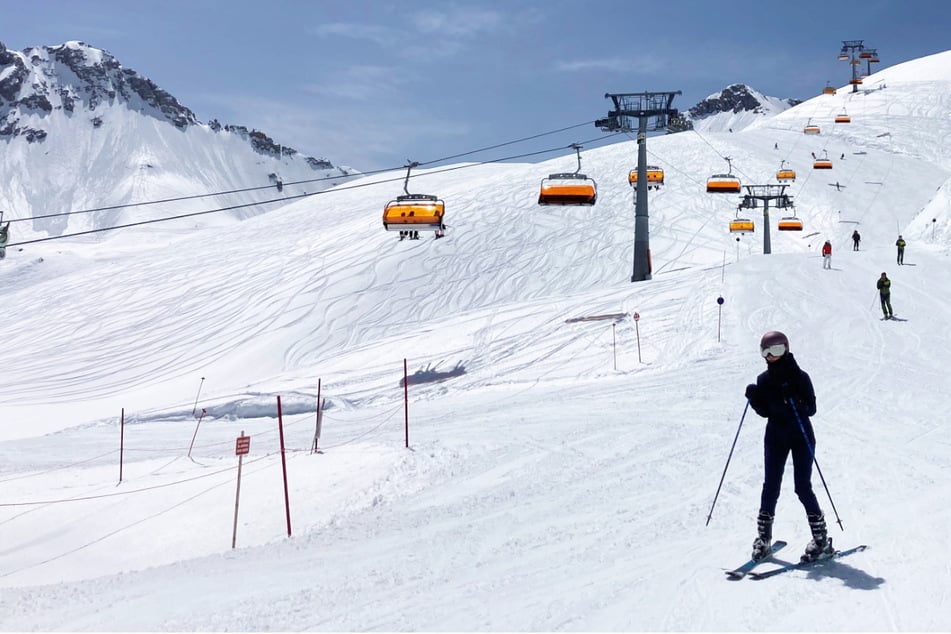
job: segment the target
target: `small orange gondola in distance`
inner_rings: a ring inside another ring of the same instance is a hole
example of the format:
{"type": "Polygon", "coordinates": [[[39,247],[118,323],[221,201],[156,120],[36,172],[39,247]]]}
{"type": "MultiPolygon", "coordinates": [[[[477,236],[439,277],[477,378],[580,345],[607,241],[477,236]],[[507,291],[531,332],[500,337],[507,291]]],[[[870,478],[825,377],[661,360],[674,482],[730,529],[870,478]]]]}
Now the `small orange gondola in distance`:
{"type": "Polygon", "coordinates": [[[443,228],[443,221],[445,210],[445,203],[436,196],[432,195],[410,194],[399,196],[385,205],[383,216],[384,228],[389,231],[410,230],[416,231],[425,230],[435,231],[443,228]]]}
{"type": "Polygon", "coordinates": [[[848,114],[844,111],[835,116],[834,121],[836,123],[851,123],[851,118],[848,114]]]}
{"type": "Polygon", "coordinates": [[[409,194],[408,185],[410,170],[419,164],[414,162],[408,165],[407,175],[404,184],[404,195],[400,195],[386,204],[383,213],[383,225],[385,230],[405,232],[432,231],[437,232],[436,237],[440,237],[445,229],[444,219],[445,211],[445,203],[435,195],[419,194],[409,194]]]}
{"type": "Polygon", "coordinates": [[[822,93],[825,95],[835,95],[837,91],[834,87],[832,87],[827,81],[827,84],[825,88],[824,86],[822,93]]]}
{"type": "Polygon", "coordinates": [[[754,224],[752,220],[753,219],[737,217],[729,223],[729,231],[732,233],[754,233],[754,224]]]}
{"type": "Polygon", "coordinates": [[[814,160],[813,169],[832,169],[833,165],[832,160],[828,158],[827,151],[823,151],[823,157],[818,157],[814,160]]]}
{"type": "Polygon", "coordinates": [[[578,160],[578,168],[575,172],[557,173],[551,174],[546,178],[542,179],[538,201],[539,205],[589,206],[595,204],[597,199],[597,186],[594,180],[581,173],[580,145],[574,144],[570,146],[576,149],[578,160]]]}
{"type": "Polygon", "coordinates": [[[796,173],[793,169],[784,167],[786,161],[782,160],[780,169],[776,172],[776,179],[780,182],[794,182],[796,178],[796,173]]]}
{"type": "Polygon", "coordinates": [[[777,227],[779,231],[803,231],[803,223],[798,217],[792,216],[781,218],[777,227]]]}
{"type": "MultiPolygon", "coordinates": [[[[646,172],[648,187],[648,189],[659,189],[664,183],[665,174],[662,168],[658,166],[647,165],[646,172]]],[[[629,184],[632,186],[636,186],[638,181],[637,169],[629,171],[629,184]]]]}
{"type": "Polygon", "coordinates": [[[819,126],[811,123],[811,119],[809,119],[806,125],[803,130],[804,134],[811,135],[816,135],[820,134],[821,130],[819,126]]]}
{"type": "Polygon", "coordinates": [[[707,193],[740,193],[741,189],[741,183],[738,177],[732,174],[732,159],[728,157],[724,157],[728,164],[729,173],[723,174],[715,174],[707,179],[706,189],[707,193]]]}
{"type": "Polygon", "coordinates": [[[707,179],[706,189],[707,193],[740,193],[741,189],[741,183],[739,179],[732,174],[716,174],[707,179]]]}

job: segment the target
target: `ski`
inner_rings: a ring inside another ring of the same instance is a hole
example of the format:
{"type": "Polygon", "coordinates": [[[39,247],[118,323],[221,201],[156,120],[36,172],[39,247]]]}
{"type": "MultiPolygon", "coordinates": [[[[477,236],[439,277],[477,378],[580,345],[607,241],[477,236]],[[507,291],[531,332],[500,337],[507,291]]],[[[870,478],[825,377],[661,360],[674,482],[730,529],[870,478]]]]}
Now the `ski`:
{"type": "Polygon", "coordinates": [[[770,554],[760,559],[751,559],[742,565],[732,570],[728,570],[724,571],[730,580],[738,580],[743,578],[753,570],[759,564],[766,561],[787,545],[786,541],[778,540],[772,544],[770,554]]]}
{"type": "Polygon", "coordinates": [[[752,572],[748,573],[749,577],[756,580],[764,579],[795,570],[805,570],[822,563],[842,558],[855,553],[863,551],[867,549],[867,545],[861,545],[842,551],[838,551],[830,557],[823,558],[812,561],[788,564],[778,568],[760,572],[752,572]]]}

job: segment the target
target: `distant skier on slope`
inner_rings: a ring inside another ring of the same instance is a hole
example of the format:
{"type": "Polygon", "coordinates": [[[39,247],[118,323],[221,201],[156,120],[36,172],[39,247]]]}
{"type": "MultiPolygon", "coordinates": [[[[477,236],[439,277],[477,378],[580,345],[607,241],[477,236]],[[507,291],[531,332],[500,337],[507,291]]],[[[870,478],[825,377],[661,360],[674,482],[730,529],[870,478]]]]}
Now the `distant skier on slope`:
{"type": "Polygon", "coordinates": [[[884,319],[890,319],[893,315],[892,307],[890,301],[890,292],[891,280],[887,278],[886,272],[882,272],[877,284],[880,295],[881,306],[884,314],[884,319]]]}
{"type": "Polygon", "coordinates": [[[861,237],[858,231],[854,230],[852,235],[853,247],[853,251],[859,251],[859,246],[861,237]]]}
{"type": "Polygon", "coordinates": [[[831,263],[832,247],[831,242],[827,240],[824,244],[822,248],[823,265],[823,269],[827,269],[831,270],[831,263]]]}
{"type": "Polygon", "coordinates": [[[753,543],[752,558],[758,560],[770,555],[773,523],[787,457],[792,454],[794,470],[795,490],[806,511],[812,537],[802,557],[802,561],[812,561],[834,553],[823,513],[812,487],[811,478],[814,458],[815,436],[810,419],[816,412],[816,398],[810,376],[800,368],[789,349],[788,338],[782,332],[771,331],[764,334],[760,343],[760,350],[767,364],[766,370],[757,377],[756,383],[746,386],[745,396],[756,413],[767,419],[764,442],[764,480],[757,523],[758,534],[753,543]]]}

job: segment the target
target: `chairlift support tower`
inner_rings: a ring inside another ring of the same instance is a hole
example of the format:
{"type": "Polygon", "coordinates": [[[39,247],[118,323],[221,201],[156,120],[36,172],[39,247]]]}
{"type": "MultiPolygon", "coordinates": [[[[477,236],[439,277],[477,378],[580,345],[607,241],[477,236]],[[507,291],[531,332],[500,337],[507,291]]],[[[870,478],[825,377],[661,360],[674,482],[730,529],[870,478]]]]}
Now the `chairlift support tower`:
{"type": "Polygon", "coordinates": [[[671,92],[606,93],[604,98],[612,100],[614,107],[608,114],[607,118],[596,120],[595,126],[606,132],[634,132],[634,119],[637,120],[637,132],[638,154],[636,192],[634,253],[632,282],[642,281],[651,279],[651,271],[649,241],[648,189],[646,140],[648,131],[664,130],[668,126],[670,118],[677,116],[678,110],[671,108],[674,96],[682,94],[680,90],[671,92]]]}
{"type": "Polygon", "coordinates": [[[845,40],[839,54],[839,59],[843,61],[849,60],[852,76],[850,83],[853,93],[858,92],[858,87],[861,83],[861,79],[859,75],[859,67],[861,64],[860,58],[856,55],[865,49],[863,40],[845,40]]]}
{"type": "Polygon", "coordinates": [[[745,185],[747,192],[743,197],[741,208],[753,208],[757,207],[756,201],[763,201],[763,223],[764,227],[763,234],[763,254],[771,254],[769,214],[769,202],[776,201],[775,207],[781,209],[793,207],[792,197],[785,193],[788,185],[784,184],[768,184],[766,185],[745,185]]]}
{"type": "Polygon", "coordinates": [[[865,47],[864,52],[864,58],[866,62],[866,75],[872,75],[871,64],[874,63],[879,63],[880,61],[877,53],[877,49],[865,47]]]}

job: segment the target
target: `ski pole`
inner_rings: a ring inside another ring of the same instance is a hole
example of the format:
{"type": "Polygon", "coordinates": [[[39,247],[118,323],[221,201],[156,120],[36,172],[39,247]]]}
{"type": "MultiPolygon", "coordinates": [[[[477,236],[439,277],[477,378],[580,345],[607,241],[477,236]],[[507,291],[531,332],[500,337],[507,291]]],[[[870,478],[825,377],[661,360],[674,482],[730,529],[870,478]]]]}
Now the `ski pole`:
{"type": "Polygon", "coordinates": [[[708,527],[720,491],[725,478],[726,473],[734,451],[746,414],[750,404],[749,399],[747,399],[736,434],[723,471],[709,514],[707,518],[706,524],[708,527]]]}
{"type": "Polygon", "coordinates": [[[836,523],[840,526],[840,530],[845,531],[835,506],[827,485],[816,458],[814,449],[809,439],[802,421],[793,400],[790,396],[787,401],[791,408],[802,433],[806,444],[809,450],[816,468],[828,497],[834,513],[836,517],[836,523]]]}

